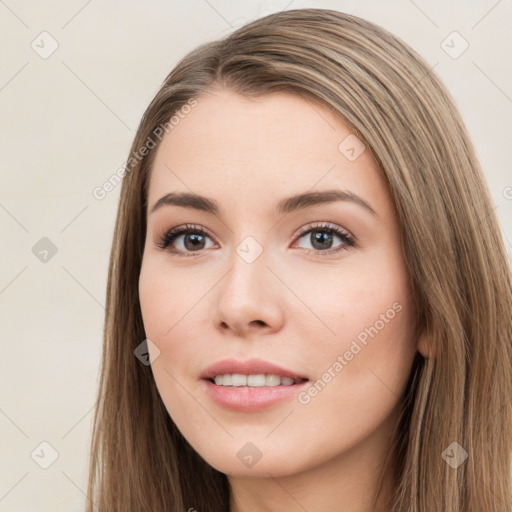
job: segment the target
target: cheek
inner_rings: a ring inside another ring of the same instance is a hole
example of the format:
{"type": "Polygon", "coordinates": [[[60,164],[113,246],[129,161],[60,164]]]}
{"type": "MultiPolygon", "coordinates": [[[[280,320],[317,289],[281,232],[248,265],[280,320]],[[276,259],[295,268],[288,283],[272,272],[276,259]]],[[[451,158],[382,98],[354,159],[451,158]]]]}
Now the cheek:
{"type": "MultiPolygon", "coordinates": [[[[369,409],[370,406],[376,415],[383,414],[391,408],[401,395],[409,376],[416,349],[413,337],[414,316],[408,288],[399,281],[381,280],[380,286],[372,285],[372,279],[352,284],[346,283],[345,293],[331,298],[337,305],[336,310],[324,318],[335,333],[322,336],[322,343],[318,345],[313,366],[322,369],[317,387],[318,393],[312,391],[318,406],[330,407],[336,403],[351,410],[369,409]],[[367,286],[361,287],[366,282],[367,286]]],[[[364,420],[364,415],[358,418],[364,420]]]]}
{"type": "Polygon", "coordinates": [[[198,301],[197,296],[201,287],[195,287],[185,278],[186,274],[178,271],[169,272],[169,265],[163,264],[160,257],[151,257],[144,258],[139,278],[139,297],[142,316],[147,338],[153,337],[157,340],[163,340],[169,332],[184,316],[194,303],[198,301]]]}
{"type": "Polygon", "coordinates": [[[198,354],[211,360],[210,353],[214,345],[205,343],[207,336],[205,332],[208,321],[207,292],[212,285],[206,277],[190,270],[184,271],[173,269],[158,256],[144,259],[139,278],[139,300],[146,337],[156,345],[159,351],[158,358],[151,366],[158,385],[165,383],[165,393],[169,393],[170,388],[178,392],[171,375],[175,375],[181,382],[196,375],[198,354]]]}
{"type": "Polygon", "coordinates": [[[359,335],[363,343],[365,339],[365,329],[376,326],[379,331],[388,330],[388,325],[407,324],[411,319],[409,314],[404,314],[411,297],[404,268],[393,261],[387,261],[381,256],[380,261],[374,259],[364,262],[355,261],[346,267],[328,269],[320,267],[305,270],[302,274],[308,278],[293,281],[294,293],[308,306],[309,312],[305,311],[302,304],[302,314],[289,320],[302,324],[302,332],[318,333],[312,340],[322,351],[332,346],[339,350],[348,342],[359,335]]]}
{"type": "Polygon", "coordinates": [[[166,270],[166,266],[156,258],[144,258],[139,278],[139,298],[145,333],[147,338],[158,348],[157,357],[152,360],[151,369],[159,392],[171,417],[175,418],[186,417],[197,414],[197,410],[187,412],[187,405],[190,401],[190,397],[179,383],[183,381],[183,375],[188,375],[196,348],[189,342],[185,343],[183,337],[185,332],[190,329],[190,323],[193,315],[190,310],[195,298],[189,295],[194,294],[193,288],[181,286],[184,280],[183,275],[178,272],[173,272],[171,276],[166,270]]]}
{"type": "Polygon", "coordinates": [[[322,430],[331,433],[330,441],[320,442],[317,451],[326,457],[333,451],[341,451],[371,435],[396,409],[409,378],[415,353],[411,327],[411,311],[407,301],[394,301],[396,294],[383,294],[365,303],[353,304],[346,301],[342,319],[333,324],[337,335],[325,336],[309,354],[309,363],[315,370],[315,377],[310,387],[297,397],[297,417],[308,418],[300,426],[303,436],[310,438],[322,430]],[[343,436],[336,437],[342,431],[343,436]]]}
{"type": "Polygon", "coordinates": [[[387,407],[400,396],[407,381],[416,349],[414,342],[414,316],[407,276],[399,258],[385,258],[382,254],[379,259],[372,260],[369,264],[338,273],[333,272],[328,283],[323,286],[318,284],[323,280],[311,278],[307,282],[310,287],[297,291],[307,297],[312,311],[316,312],[317,320],[312,314],[303,320],[301,332],[309,334],[311,348],[308,352],[308,363],[319,382],[317,393],[312,389],[312,396],[318,405],[339,402],[349,402],[357,409],[360,400],[364,400],[378,408],[382,406],[387,407]]]}
{"type": "Polygon", "coordinates": [[[154,269],[149,269],[149,265],[143,265],[139,280],[139,297],[140,305],[146,336],[150,339],[160,338],[165,331],[169,328],[171,324],[164,326],[161,320],[166,317],[166,311],[173,311],[173,304],[169,302],[172,298],[172,294],[166,293],[165,283],[161,280],[156,279],[156,273],[154,269]]]}

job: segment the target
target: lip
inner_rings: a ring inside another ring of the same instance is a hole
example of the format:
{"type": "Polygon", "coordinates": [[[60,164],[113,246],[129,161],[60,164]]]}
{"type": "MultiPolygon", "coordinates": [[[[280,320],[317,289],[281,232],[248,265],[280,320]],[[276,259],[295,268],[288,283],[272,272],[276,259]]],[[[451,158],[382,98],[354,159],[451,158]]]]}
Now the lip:
{"type": "Polygon", "coordinates": [[[215,403],[224,408],[241,412],[256,412],[270,407],[282,401],[294,397],[308,385],[309,379],[305,376],[293,371],[259,359],[251,359],[244,362],[228,359],[216,363],[202,372],[200,376],[203,382],[206,392],[215,403]],[[235,373],[244,374],[272,374],[304,381],[295,384],[286,386],[252,387],[247,386],[233,387],[216,385],[211,379],[218,375],[235,373]]]}

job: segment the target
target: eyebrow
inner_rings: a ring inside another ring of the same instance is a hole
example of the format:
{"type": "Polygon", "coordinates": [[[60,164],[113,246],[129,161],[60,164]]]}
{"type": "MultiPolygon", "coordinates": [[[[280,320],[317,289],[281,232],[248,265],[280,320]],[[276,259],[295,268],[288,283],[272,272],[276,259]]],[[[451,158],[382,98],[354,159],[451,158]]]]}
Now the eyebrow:
{"type": "MultiPolygon", "coordinates": [[[[320,204],[330,203],[338,201],[347,201],[352,202],[362,207],[377,217],[376,211],[364,200],[359,196],[349,191],[337,190],[325,190],[327,191],[310,192],[306,192],[282,199],[277,204],[275,209],[278,214],[286,214],[320,204]]],[[[220,208],[215,200],[193,193],[176,193],[172,192],[165,195],[156,201],[149,213],[151,214],[162,207],[168,205],[173,205],[205,212],[217,215],[220,213],[220,208]]]]}

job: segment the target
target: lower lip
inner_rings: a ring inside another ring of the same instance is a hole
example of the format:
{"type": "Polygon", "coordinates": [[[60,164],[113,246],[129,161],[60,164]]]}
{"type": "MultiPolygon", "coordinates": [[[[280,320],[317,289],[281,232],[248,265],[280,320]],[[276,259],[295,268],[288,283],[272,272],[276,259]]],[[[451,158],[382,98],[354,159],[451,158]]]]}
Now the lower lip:
{"type": "Polygon", "coordinates": [[[205,379],[204,382],[208,393],[211,399],[220,406],[229,409],[242,412],[254,412],[262,410],[282,401],[296,396],[302,390],[306,387],[309,381],[301,382],[303,383],[286,386],[281,385],[277,386],[253,387],[245,386],[236,387],[228,386],[219,386],[210,381],[205,379]]]}

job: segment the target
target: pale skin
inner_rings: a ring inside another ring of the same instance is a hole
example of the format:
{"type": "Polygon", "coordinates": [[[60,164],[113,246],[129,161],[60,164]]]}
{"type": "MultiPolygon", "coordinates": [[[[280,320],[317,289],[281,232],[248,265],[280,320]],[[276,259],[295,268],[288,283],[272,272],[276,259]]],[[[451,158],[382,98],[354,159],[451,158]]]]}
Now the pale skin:
{"type": "MultiPolygon", "coordinates": [[[[151,365],[158,390],[171,417],[188,442],[212,466],[227,475],[232,489],[231,510],[248,512],[277,511],[309,511],[369,512],[397,413],[416,351],[427,354],[426,339],[415,337],[411,291],[401,247],[398,222],[392,198],[368,149],[351,162],[337,147],[353,131],[336,115],[320,104],[284,92],[248,99],[228,90],[217,89],[197,98],[197,104],[164,139],[156,152],[148,194],[149,212],[158,199],[170,192],[195,193],[218,202],[218,214],[167,204],[148,214],[147,231],[139,287],[141,308],[146,335],[161,352],[151,365]],[[331,379],[306,405],[293,396],[257,413],[226,410],[210,399],[199,376],[206,367],[225,358],[244,360],[255,357],[304,374],[314,383],[331,367],[331,379]],[[286,196],[337,189],[359,196],[374,212],[352,200],[327,201],[283,214],[275,213],[275,206],[286,196]],[[162,234],[187,223],[207,231],[198,246],[190,242],[191,233],[180,235],[166,250],[157,246],[162,234]],[[378,325],[377,332],[338,372],[332,367],[366,328],[378,325]],[[251,236],[263,250],[251,264],[237,253],[238,245],[251,236]],[[262,454],[260,461],[248,468],[236,455],[250,441],[262,454]],[[324,229],[325,223],[350,235],[355,244],[324,229]],[[386,323],[375,324],[395,304],[402,306],[386,323]],[[324,245],[312,243],[312,234],[325,235],[324,245]],[[301,233],[301,228],[310,226],[312,231],[301,233]]],[[[392,492],[386,479],[383,494],[392,492]]],[[[382,498],[376,510],[385,511],[382,498]]]]}

